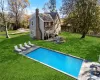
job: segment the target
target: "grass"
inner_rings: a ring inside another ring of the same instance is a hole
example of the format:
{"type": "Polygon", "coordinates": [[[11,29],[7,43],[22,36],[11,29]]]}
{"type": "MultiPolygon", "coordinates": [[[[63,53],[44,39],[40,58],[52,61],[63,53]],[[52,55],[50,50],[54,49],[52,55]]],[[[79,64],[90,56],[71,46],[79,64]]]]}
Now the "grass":
{"type": "MultiPolygon", "coordinates": [[[[15,30],[12,30],[8,31],[9,34],[14,33],[17,31],[15,30]]],[[[0,32],[0,35],[5,34],[6,34],[4,30],[3,32],[0,32]]]]}
{"type": "Polygon", "coordinates": [[[10,79],[17,80],[76,80],[64,74],[52,69],[37,62],[29,59],[20,55],[15,53],[13,50],[13,46],[18,44],[26,42],[30,40],[33,43],[39,46],[41,46],[55,50],[63,52],[67,54],[69,54],[86,59],[86,60],[95,61],[97,62],[98,60],[98,55],[100,55],[100,38],[90,37],[88,36],[84,39],[80,39],[80,36],[82,35],[76,34],[75,34],[63,32],[63,33],[59,34],[62,36],[66,39],[66,42],[62,44],[56,44],[52,42],[48,42],[41,40],[33,40],[30,38],[28,33],[20,34],[10,35],[11,38],[9,39],[5,39],[5,36],[0,36],[0,80],[12,80],[10,79]]]}

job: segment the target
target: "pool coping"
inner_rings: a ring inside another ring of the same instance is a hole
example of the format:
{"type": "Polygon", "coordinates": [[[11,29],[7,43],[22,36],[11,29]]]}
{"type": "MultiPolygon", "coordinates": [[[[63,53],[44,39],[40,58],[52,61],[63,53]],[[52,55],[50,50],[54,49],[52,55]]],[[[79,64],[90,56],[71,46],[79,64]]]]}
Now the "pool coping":
{"type": "Polygon", "coordinates": [[[68,54],[55,50],[47,48],[41,46],[37,46],[38,48],[29,52],[25,54],[22,53],[20,54],[30,59],[40,63],[47,66],[48,67],[49,67],[55,70],[65,74],[73,78],[78,80],[78,78],[80,74],[81,69],[84,61],[86,60],[72,55],[68,54]],[[50,50],[54,52],[57,52],[64,55],[76,58],[82,60],[82,64],[79,72],[78,77],[75,77],[65,72],[55,68],[49,65],[39,61],[30,57],[26,56],[26,54],[27,54],[40,48],[41,48],[42,48],[50,50]]]}

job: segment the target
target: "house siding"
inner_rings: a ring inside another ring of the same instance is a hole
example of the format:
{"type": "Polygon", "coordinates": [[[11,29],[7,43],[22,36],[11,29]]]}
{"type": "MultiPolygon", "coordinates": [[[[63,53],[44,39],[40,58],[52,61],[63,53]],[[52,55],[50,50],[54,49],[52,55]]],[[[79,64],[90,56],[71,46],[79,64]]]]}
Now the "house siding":
{"type": "Polygon", "coordinates": [[[35,38],[36,36],[36,15],[34,13],[32,17],[30,20],[30,36],[31,38],[35,38]],[[33,21],[33,26],[32,24],[33,21]]]}
{"type": "Polygon", "coordinates": [[[55,34],[57,34],[58,35],[61,31],[61,26],[60,21],[58,16],[57,15],[55,21],[54,19],[54,24],[55,34]]]}
{"type": "Polygon", "coordinates": [[[44,22],[39,16],[40,22],[39,23],[42,34],[42,38],[44,41],[44,22]]]}

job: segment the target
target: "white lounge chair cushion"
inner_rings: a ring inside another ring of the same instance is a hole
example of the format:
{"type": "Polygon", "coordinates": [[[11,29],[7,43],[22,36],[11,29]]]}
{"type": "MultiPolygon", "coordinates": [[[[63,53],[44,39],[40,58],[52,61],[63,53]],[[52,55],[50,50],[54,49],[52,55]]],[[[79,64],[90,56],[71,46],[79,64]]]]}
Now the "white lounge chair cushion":
{"type": "Polygon", "coordinates": [[[32,46],[27,45],[27,43],[24,43],[24,45],[26,48],[30,48],[32,46]]]}
{"type": "Polygon", "coordinates": [[[29,40],[28,44],[31,46],[34,46],[34,44],[32,44],[29,40]]]}
{"type": "Polygon", "coordinates": [[[19,46],[15,46],[14,45],[15,51],[19,52],[23,51],[17,47],[19,46]]]}
{"type": "Polygon", "coordinates": [[[23,44],[19,44],[19,45],[22,50],[26,50],[26,48],[21,45],[23,44]]]}

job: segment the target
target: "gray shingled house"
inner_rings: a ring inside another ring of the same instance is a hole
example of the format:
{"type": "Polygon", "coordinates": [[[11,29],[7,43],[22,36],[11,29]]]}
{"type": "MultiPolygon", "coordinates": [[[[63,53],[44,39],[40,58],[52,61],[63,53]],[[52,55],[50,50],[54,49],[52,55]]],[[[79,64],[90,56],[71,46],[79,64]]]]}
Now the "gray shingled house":
{"type": "Polygon", "coordinates": [[[58,35],[61,31],[61,23],[59,15],[57,12],[45,13],[39,13],[39,9],[36,9],[36,12],[31,16],[30,21],[30,36],[33,38],[39,39],[43,39],[44,40],[47,36],[48,38],[53,35],[58,35]]]}

